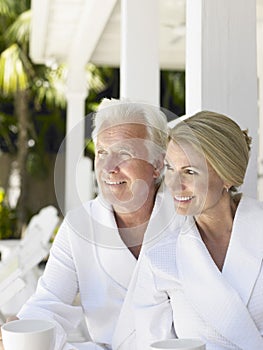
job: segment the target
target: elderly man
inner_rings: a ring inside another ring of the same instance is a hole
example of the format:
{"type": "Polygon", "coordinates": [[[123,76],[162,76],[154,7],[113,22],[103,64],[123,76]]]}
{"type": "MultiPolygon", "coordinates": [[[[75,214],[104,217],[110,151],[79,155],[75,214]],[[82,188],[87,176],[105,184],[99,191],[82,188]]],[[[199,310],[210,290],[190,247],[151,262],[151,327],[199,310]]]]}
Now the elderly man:
{"type": "Polygon", "coordinates": [[[173,231],[180,221],[175,215],[172,199],[162,184],[163,160],[165,154],[167,134],[167,123],[164,114],[157,108],[146,104],[115,100],[104,100],[94,118],[93,138],[95,143],[95,169],[100,192],[97,198],[70,212],[66,216],[54,241],[44,273],[40,279],[35,293],[22,308],[18,314],[18,318],[42,318],[54,320],[57,328],[55,350],[82,349],[134,349],[134,329],[131,302],[131,297],[136,280],[141,251],[169,232],[173,231]],[[67,335],[71,328],[77,326],[84,311],[91,339],[83,344],[67,344],[67,335]],[[72,306],[76,294],[80,295],[80,306],[72,306]]]}

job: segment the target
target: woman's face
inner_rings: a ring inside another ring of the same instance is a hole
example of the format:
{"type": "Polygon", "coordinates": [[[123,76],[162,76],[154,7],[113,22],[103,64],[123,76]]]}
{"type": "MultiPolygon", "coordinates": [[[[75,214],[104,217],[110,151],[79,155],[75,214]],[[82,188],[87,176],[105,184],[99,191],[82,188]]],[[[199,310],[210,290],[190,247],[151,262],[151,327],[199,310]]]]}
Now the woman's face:
{"type": "Polygon", "coordinates": [[[166,167],[165,182],[173,197],[177,212],[182,215],[191,215],[195,216],[206,213],[215,209],[220,203],[224,190],[224,182],[217,174],[210,164],[206,161],[205,157],[202,153],[197,151],[194,147],[187,143],[178,144],[170,141],[168,146],[165,163],[166,167]]]}

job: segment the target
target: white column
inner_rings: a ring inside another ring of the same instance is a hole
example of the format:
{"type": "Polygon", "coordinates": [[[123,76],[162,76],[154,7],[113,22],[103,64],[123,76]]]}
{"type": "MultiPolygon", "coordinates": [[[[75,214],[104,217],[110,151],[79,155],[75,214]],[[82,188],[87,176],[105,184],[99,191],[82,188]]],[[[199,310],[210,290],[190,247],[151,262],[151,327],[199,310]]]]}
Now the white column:
{"type": "Polygon", "coordinates": [[[69,210],[81,205],[84,200],[92,199],[92,163],[89,158],[84,158],[85,138],[85,101],[87,94],[87,86],[85,68],[82,69],[73,69],[69,72],[67,97],[67,113],[66,136],[64,145],[66,149],[65,166],[65,200],[64,209],[65,213],[69,210]]]}
{"type": "Polygon", "coordinates": [[[158,33],[159,24],[158,19],[158,0],[122,0],[121,5],[121,53],[120,76],[120,96],[138,100],[150,103],[154,105],[159,105],[160,93],[160,82],[159,61],[158,50],[159,52],[158,33]]]}
{"type": "Polygon", "coordinates": [[[242,189],[245,194],[257,197],[257,170],[258,136],[257,85],[256,60],[256,0],[222,0],[218,1],[204,0],[187,0],[186,27],[186,113],[190,115],[203,109],[212,110],[226,114],[236,120],[242,128],[248,128],[250,134],[253,138],[253,148],[244,186],[242,189]]]}
{"type": "Polygon", "coordinates": [[[257,30],[257,56],[258,78],[258,92],[259,90],[258,96],[259,102],[258,100],[259,110],[259,169],[258,192],[258,196],[259,200],[263,201],[263,47],[262,43],[263,33],[263,21],[262,21],[258,23],[257,30]]]}

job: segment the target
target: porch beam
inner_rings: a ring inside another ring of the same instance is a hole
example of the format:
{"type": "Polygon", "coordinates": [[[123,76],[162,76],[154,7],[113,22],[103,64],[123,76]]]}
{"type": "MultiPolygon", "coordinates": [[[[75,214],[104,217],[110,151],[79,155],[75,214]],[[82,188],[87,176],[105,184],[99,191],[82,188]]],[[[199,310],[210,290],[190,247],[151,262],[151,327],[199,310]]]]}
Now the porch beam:
{"type": "Polygon", "coordinates": [[[79,66],[85,66],[90,60],[93,53],[104,30],[112,12],[118,0],[87,0],[84,8],[82,17],[80,18],[80,22],[76,33],[74,39],[70,48],[69,63],[70,64],[78,62],[79,66]]]}

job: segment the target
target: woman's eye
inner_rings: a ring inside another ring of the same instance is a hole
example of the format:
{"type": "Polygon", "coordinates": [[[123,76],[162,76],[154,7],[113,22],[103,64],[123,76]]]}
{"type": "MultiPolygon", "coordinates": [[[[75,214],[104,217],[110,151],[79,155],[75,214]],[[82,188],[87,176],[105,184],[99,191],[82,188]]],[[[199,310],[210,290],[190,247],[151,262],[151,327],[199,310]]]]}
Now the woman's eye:
{"type": "Polygon", "coordinates": [[[190,175],[195,175],[196,173],[194,170],[190,169],[186,169],[186,173],[190,175]]]}

